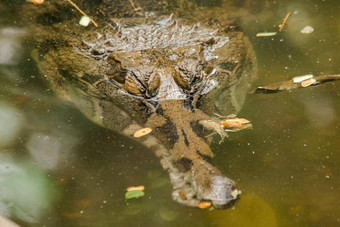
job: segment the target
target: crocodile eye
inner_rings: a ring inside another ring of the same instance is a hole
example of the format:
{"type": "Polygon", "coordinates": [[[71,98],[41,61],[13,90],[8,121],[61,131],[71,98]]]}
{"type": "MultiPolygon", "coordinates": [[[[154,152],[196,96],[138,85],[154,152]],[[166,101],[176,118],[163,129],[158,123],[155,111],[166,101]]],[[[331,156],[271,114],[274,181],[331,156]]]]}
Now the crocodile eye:
{"type": "Polygon", "coordinates": [[[107,60],[108,64],[109,62],[110,68],[107,73],[107,76],[111,79],[116,82],[118,82],[114,84],[117,84],[119,87],[125,83],[125,78],[128,72],[128,70],[123,67],[120,61],[116,59],[112,56],[108,56],[107,60]]]}
{"type": "Polygon", "coordinates": [[[149,76],[147,86],[148,89],[147,89],[150,96],[151,97],[153,97],[157,95],[158,93],[161,82],[160,76],[159,73],[155,72],[152,72],[149,76]]]}
{"type": "Polygon", "coordinates": [[[124,84],[123,89],[129,93],[133,95],[134,95],[146,98],[151,98],[156,96],[158,92],[161,83],[160,76],[159,74],[150,68],[144,68],[141,70],[137,69],[129,70],[126,75],[124,84]]]}
{"type": "Polygon", "coordinates": [[[133,71],[128,71],[125,78],[123,89],[124,90],[133,95],[140,96],[142,97],[144,95],[142,95],[145,91],[144,87],[142,85],[138,79],[138,78],[133,71]]]}
{"type": "Polygon", "coordinates": [[[174,70],[173,77],[177,85],[182,88],[183,92],[189,95],[191,95],[197,92],[200,88],[202,86],[205,75],[205,73],[203,69],[202,71],[203,66],[192,60],[184,60],[177,65],[174,70]]]}

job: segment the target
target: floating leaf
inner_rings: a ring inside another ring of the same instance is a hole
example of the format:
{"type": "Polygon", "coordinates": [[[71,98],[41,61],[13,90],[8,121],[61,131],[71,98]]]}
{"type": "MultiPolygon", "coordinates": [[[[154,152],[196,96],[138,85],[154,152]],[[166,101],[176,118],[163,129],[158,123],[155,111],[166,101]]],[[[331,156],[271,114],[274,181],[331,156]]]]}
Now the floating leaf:
{"type": "Polygon", "coordinates": [[[133,191],[129,191],[125,193],[125,199],[129,199],[142,197],[144,196],[144,192],[139,190],[131,190],[133,191]]]}

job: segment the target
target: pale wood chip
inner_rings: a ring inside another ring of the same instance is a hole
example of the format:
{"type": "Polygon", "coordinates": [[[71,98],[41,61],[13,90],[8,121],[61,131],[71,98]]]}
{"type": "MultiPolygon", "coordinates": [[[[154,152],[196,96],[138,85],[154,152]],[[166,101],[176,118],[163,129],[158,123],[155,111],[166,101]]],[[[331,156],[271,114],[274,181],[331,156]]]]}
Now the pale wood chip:
{"type": "Polygon", "coordinates": [[[144,136],[148,134],[152,131],[152,129],[147,127],[148,128],[143,128],[138,130],[134,132],[134,137],[137,138],[144,136]]]}

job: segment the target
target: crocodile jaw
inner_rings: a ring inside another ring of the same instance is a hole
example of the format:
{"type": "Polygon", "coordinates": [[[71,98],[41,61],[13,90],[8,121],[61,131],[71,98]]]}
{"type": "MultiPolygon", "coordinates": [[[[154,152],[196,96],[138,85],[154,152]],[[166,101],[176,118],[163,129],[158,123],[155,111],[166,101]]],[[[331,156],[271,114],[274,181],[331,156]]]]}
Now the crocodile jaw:
{"type": "Polygon", "coordinates": [[[208,143],[205,138],[198,135],[194,125],[203,119],[209,119],[211,118],[199,109],[191,109],[185,108],[184,100],[167,100],[160,102],[161,111],[155,113],[149,119],[146,125],[155,128],[155,136],[161,138],[168,142],[163,143],[166,147],[155,152],[160,159],[163,167],[169,174],[173,188],[172,196],[175,201],[188,206],[197,207],[200,202],[205,201],[210,201],[215,208],[221,209],[226,208],[234,201],[238,198],[239,190],[236,189],[235,182],[229,179],[208,161],[214,156],[208,143]]]}

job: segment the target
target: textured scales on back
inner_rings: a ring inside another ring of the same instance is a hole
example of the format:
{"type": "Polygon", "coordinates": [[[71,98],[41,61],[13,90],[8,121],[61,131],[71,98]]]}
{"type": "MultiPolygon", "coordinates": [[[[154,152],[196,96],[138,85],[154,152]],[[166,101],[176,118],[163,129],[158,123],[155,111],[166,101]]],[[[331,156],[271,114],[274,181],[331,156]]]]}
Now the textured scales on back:
{"type": "MultiPolygon", "coordinates": [[[[201,27],[198,23],[192,26],[182,25],[171,16],[160,21],[153,21],[146,24],[132,26],[125,26],[121,24],[117,24],[114,26],[109,26],[109,30],[102,33],[97,33],[97,37],[93,40],[82,40],[86,47],[79,49],[79,53],[89,57],[105,61],[110,57],[116,61],[121,62],[123,66],[121,71],[128,70],[132,71],[138,77],[143,77],[143,81],[152,81],[151,90],[145,89],[140,93],[137,91],[132,91],[129,86],[125,86],[124,90],[131,94],[155,100],[170,99],[186,99],[188,95],[183,93],[173,79],[180,84],[179,78],[173,75],[171,71],[202,71],[202,73],[197,73],[201,80],[205,79],[204,85],[200,91],[200,95],[208,92],[216,86],[217,82],[211,78],[216,72],[215,68],[203,66],[209,61],[219,57],[213,53],[215,50],[224,46],[229,40],[228,36],[217,35],[219,30],[201,27]],[[196,60],[191,62],[185,58],[192,58],[196,60]],[[186,66],[192,67],[189,70],[186,66]],[[124,57],[129,58],[123,60],[124,57]],[[158,80],[162,80],[161,84],[158,80]]],[[[111,81],[107,78],[109,83],[119,88],[123,87],[115,80],[111,81]]],[[[189,91],[192,95],[195,91],[189,91]]],[[[193,78],[185,78],[189,80],[193,78]]],[[[198,75],[191,75],[194,77],[198,75]]]]}
{"type": "MultiPolygon", "coordinates": [[[[176,20],[174,20],[172,14],[170,17],[159,21],[154,21],[149,24],[144,24],[131,27],[116,23],[115,26],[109,25],[112,29],[104,34],[98,34],[97,40],[92,43],[84,40],[84,42],[88,47],[87,51],[83,49],[81,52],[93,57],[107,57],[109,53],[140,51],[143,50],[161,48],[159,49],[170,48],[175,48],[200,44],[204,42],[208,43],[213,42],[210,48],[213,49],[223,46],[229,40],[228,37],[221,36],[217,36],[218,30],[201,27],[199,23],[192,26],[182,25],[176,20]]],[[[211,56],[211,50],[207,49],[204,54],[205,54],[206,60],[217,56],[211,56]]]]}
{"type": "MultiPolygon", "coordinates": [[[[70,101],[91,120],[101,125],[138,141],[155,153],[164,169],[168,172],[173,188],[172,198],[181,204],[197,207],[201,201],[210,201],[215,208],[225,208],[238,198],[239,192],[232,180],[228,178],[209,162],[213,156],[209,146],[210,140],[206,136],[214,131],[204,128],[203,122],[209,122],[217,127],[221,127],[213,117],[216,113],[225,116],[238,111],[243,103],[248,86],[256,74],[255,56],[248,40],[241,31],[212,28],[167,16],[156,20],[148,18],[125,18],[115,19],[106,17],[102,27],[94,30],[79,28],[75,19],[63,21],[51,27],[45,27],[37,32],[38,50],[35,58],[41,71],[54,91],[70,101]],[[140,138],[133,138],[134,131],[146,127],[151,128],[152,132],[140,138]],[[114,25],[108,21],[115,21],[114,25]]],[[[54,11],[54,5],[63,6],[62,2],[54,3],[48,2],[47,9],[54,11]]]]}

